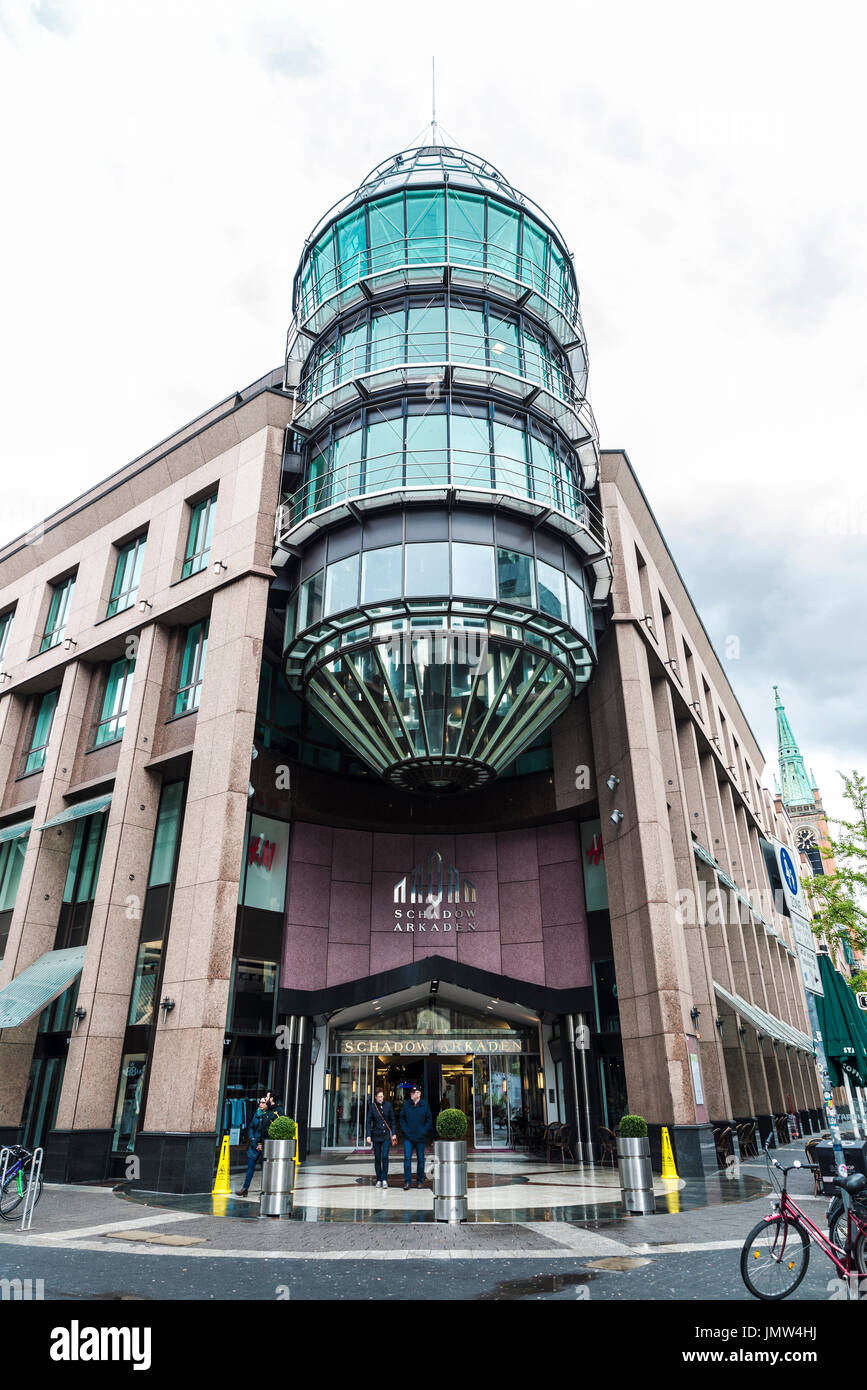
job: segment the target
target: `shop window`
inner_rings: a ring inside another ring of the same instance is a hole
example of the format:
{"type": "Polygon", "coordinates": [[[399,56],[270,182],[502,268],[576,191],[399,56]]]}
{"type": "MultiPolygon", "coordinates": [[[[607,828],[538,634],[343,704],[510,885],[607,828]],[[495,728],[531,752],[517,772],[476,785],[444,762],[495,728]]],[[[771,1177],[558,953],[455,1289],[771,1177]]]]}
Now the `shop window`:
{"type": "Polygon", "coordinates": [[[75,576],[73,575],[53,585],[47,622],[40,646],[41,653],[58,645],[64,638],[68,614],[75,585],[75,576]]]}
{"type": "Polygon", "coordinates": [[[209,619],[193,625],[186,630],[180,673],[179,685],[174,704],[174,717],[197,710],[199,706],[204,672],[208,637],[209,619]]]}
{"type": "Polygon", "coordinates": [[[136,602],[146,543],[146,535],[142,535],[119,548],[112,588],[107,610],[108,617],[132,607],[136,602]]]}
{"type": "Polygon", "coordinates": [[[114,1152],[133,1152],[139,1123],[147,1061],[146,1052],[127,1052],[122,1057],[114,1118],[112,1147],[114,1152]]]}
{"type": "Polygon", "coordinates": [[[239,957],[234,963],[233,987],[229,1010],[230,1030],[237,1032],[264,1034],[273,1034],[276,1026],[276,1012],[279,971],[278,962],[244,957],[239,957]]]}
{"type": "Polygon", "coordinates": [[[24,759],[23,776],[42,770],[44,765],[53,724],[59,690],[55,689],[44,693],[38,700],[29,742],[24,759]]]}
{"type": "Polygon", "coordinates": [[[272,912],[282,912],[285,900],[285,886],[288,862],[289,823],[251,813],[245,840],[242,877],[239,887],[239,900],[244,906],[272,912]]]}
{"type": "Polygon", "coordinates": [[[217,496],[216,492],[192,506],[188,537],[181,577],[186,578],[205,569],[209,563],[217,496]]]}
{"type": "Polygon", "coordinates": [[[104,745],[121,739],[124,731],[136,661],[129,659],[120,659],[112,664],[109,670],[99,716],[93,739],[93,749],[104,745]]]}

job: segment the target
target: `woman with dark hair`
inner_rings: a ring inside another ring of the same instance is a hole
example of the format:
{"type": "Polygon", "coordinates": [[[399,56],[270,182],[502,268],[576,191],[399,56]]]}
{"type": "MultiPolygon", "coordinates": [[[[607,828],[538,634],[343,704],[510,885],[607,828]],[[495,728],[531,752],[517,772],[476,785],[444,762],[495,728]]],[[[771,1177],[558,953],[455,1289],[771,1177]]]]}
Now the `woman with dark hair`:
{"type": "Polygon", "coordinates": [[[390,1102],[386,1102],[383,1087],[377,1087],[372,1101],[368,1108],[366,1123],[366,1144],[373,1143],[375,1168],[375,1186],[387,1189],[389,1151],[390,1145],[396,1144],[396,1122],[393,1108],[390,1102]]]}

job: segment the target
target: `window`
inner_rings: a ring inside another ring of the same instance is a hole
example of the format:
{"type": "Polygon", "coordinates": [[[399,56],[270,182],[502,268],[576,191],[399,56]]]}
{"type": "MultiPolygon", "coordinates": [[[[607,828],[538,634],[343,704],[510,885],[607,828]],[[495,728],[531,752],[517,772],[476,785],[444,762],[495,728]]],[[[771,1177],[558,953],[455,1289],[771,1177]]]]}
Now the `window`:
{"type": "Polygon", "coordinates": [[[419,596],[444,596],[449,594],[449,542],[431,542],[406,545],[406,569],[405,592],[408,597],[419,596]]]}
{"type": "Polygon", "coordinates": [[[538,564],[539,606],[542,611],[558,619],[567,620],[565,577],[562,572],[539,560],[538,564]]]}
{"type": "Polygon", "coordinates": [[[109,671],[99,717],[94,736],[93,747],[97,748],[120,739],[123,734],[130,695],[135,664],[135,660],[121,659],[112,664],[109,671]]]}
{"type": "Polygon", "coordinates": [[[174,704],[174,716],[178,716],[198,709],[205,664],[209,623],[207,619],[193,625],[187,629],[181,665],[179,686],[174,704]]]}
{"type": "Polygon", "coordinates": [[[362,602],[366,604],[388,601],[401,593],[402,547],[398,545],[365,552],[363,556],[362,573],[362,602]]]}
{"type": "Polygon", "coordinates": [[[40,646],[40,653],[53,648],[63,640],[70,605],[75,583],[74,575],[52,586],[52,593],[46,627],[40,646]]]}
{"type": "MultiPolygon", "coordinates": [[[[107,814],[97,813],[77,820],[62,900],[65,903],[90,903],[94,898],[103,848],[107,814]]],[[[73,941],[66,941],[65,945],[84,944],[73,941]]]]}
{"type": "Polygon", "coordinates": [[[135,604],[145,549],[146,535],[141,535],[119,549],[115,573],[107,613],[108,618],[131,607],[135,604]]]}
{"type": "Polygon", "coordinates": [[[184,800],[185,783],[181,780],[164,784],[161,794],[147,888],[170,883],[172,877],[175,852],[184,800]]]}
{"type": "Polygon", "coordinates": [[[44,766],[59,690],[56,689],[45,693],[39,698],[29,744],[25,755],[24,775],[40,771],[44,766]]]}
{"type": "Polygon", "coordinates": [[[326,592],[324,614],[326,616],[355,607],[358,602],[359,555],[355,554],[335,562],[327,567],[326,576],[326,592]]]}
{"type": "Polygon", "coordinates": [[[0,847],[0,913],[11,910],[14,906],[29,837],[25,834],[15,839],[4,842],[0,847]]]}
{"type": "Polygon", "coordinates": [[[494,570],[494,556],[493,547],[468,543],[454,542],[452,548],[453,569],[452,592],[456,595],[464,597],[496,598],[496,586],[494,570]]]}
{"type": "Polygon", "coordinates": [[[213,521],[217,495],[216,493],[193,505],[185,557],[182,572],[182,578],[186,578],[206,568],[209,562],[213,528],[213,521]]]}
{"type": "Polygon", "coordinates": [[[321,570],[301,584],[299,595],[298,631],[302,631],[318,622],[322,616],[323,598],[323,590],[325,574],[325,570],[321,570]]]}
{"type": "Polygon", "coordinates": [[[533,561],[531,556],[506,549],[498,549],[497,554],[498,576],[498,592],[501,599],[528,606],[535,606],[534,589],[533,561]]]}
{"type": "Polygon", "coordinates": [[[14,608],[0,615],[0,664],[3,661],[14,614],[14,608]]]}

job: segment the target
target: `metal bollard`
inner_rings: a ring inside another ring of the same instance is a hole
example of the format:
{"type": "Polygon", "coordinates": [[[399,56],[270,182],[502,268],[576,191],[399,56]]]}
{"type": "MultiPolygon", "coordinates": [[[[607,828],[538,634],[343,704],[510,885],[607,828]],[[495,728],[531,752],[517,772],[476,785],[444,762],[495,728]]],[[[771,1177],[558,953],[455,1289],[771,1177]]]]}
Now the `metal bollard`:
{"type": "Polygon", "coordinates": [[[291,1214],[294,1182],[296,1140],[267,1140],[264,1145],[263,1155],[262,1185],[260,1199],[260,1216],[279,1217],[291,1214]]]}
{"type": "Polygon", "coordinates": [[[450,1140],[434,1142],[434,1163],[433,1188],[435,1221],[462,1222],[467,1220],[468,1211],[467,1190],[467,1146],[465,1140],[450,1140]]]}

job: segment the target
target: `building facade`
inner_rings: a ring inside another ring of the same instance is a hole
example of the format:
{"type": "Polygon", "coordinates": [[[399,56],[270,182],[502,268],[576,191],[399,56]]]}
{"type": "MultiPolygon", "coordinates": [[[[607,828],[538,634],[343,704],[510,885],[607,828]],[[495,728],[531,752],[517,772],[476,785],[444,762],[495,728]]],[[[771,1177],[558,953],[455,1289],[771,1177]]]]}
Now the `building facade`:
{"type": "Polygon", "coordinates": [[[527,1122],[565,1121],[585,1162],[627,1108],[647,1116],[655,1146],[668,1125],[682,1175],[716,1167],[711,1125],[799,1112],[805,1128],[818,1121],[819,1092],[794,942],[767,875],[767,838],[792,835],[761,783],[763,759],[625,454],[600,450],[587,389],[587,352],[571,255],[555,224],[484,159],[435,144],[384,161],[310,233],[298,268],[285,365],[217,407],[0,552],[0,787],[0,1138],[44,1143],[49,1174],[72,1179],[127,1175],[148,1190],[207,1191],[223,1133],[240,1153],[252,1108],[265,1086],[280,1087],[308,1151],[352,1149],[362,1140],[366,1100],[379,1082],[396,1101],[418,1080],[433,1104],[464,1108],[478,1150],[511,1147],[527,1122]]]}

